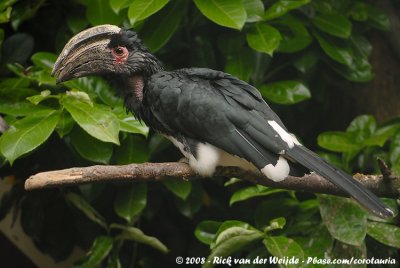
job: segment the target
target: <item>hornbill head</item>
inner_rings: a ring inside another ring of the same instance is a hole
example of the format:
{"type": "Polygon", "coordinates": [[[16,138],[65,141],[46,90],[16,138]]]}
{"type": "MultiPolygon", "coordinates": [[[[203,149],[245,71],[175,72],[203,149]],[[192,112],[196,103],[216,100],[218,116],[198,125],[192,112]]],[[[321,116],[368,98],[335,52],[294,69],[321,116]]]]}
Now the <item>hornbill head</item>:
{"type": "Polygon", "coordinates": [[[113,25],[101,25],[90,28],[79,33],[70,39],[60,54],[52,70],[52,76],[57,75],[57,83],[67,81],[72,79],[90,75],[119,76],[130,76],[134,74],[146,75],[146,73],[157,67],[159,63],[148,51],[143,45],[141,41],[133,31],[125,30],[113,25]]]}

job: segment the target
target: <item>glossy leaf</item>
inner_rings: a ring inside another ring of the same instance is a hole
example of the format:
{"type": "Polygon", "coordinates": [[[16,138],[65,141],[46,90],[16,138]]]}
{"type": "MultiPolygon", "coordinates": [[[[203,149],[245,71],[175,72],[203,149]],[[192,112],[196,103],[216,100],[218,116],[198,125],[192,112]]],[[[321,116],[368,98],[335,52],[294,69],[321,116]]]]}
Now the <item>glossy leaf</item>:
{"type": "Polygon", "coordinates": [[[211,246],[212,250],[210,255],[207,258],[203,267],[214,267],[213,261],[214,257],[221,257],[223,258],[231,255],[242,248],[262,239],[265,234],[246,223],[238,221],[227,221],[222,224],[219,229],[215,239],[211,246]]]}
{"type": "Polygon", "coordinates": [[[355,143],[354,139],[352,137],[349,133],[330,131],[332,132],[325,132],[320,134],[317,139],[318,145],[323,148],[326,149],[336,152],[349,152],[356,151],[361,149],[361,145],[355,143]]]}
{"type": "Polygon", "coordinates": [[[273,256],[280,258],[289,258],[294,257],[300,260],[298,264],[289,264],[285,267],[297,267],[301,266],[302,261],[304,258],[304,254],[303,250],[299,244],[295,241],[293,239],[282,236],[267,236],[263,241],[266,248],[273,256]]]}
{"type": "Polygon", "coordinates": [[[304,49],[311,44],[312,38],[307,29],[302,22],[294,17],[288,16],[283,18],[276,21],[275,23],[280,30],[282,37],[282,39],[279,46],[278,51],[286,53],[292,53],[300,51],[304,49]]]}
{"type": "Polygon", "coordinates": [[[168,253],[168,248],[160,241],[156,238],[151,236],[145,235],[140,229],[133,227],[126,226],[117,224],[113,224],[112,223],[111,228],[115,229],[119,229],[123,232],[115,238],[121,240],[130,240],[138,242],[144,244],[148,245],[164,253],[168,253]]]}
{"type": "Polygon", "coordinates": [[[186,1],[178,0],[174,0],[159,12],[152,17],[147,20],[144,25],[140,32],[140,35],[143,40],[145,45],[153,52],[155,52],[165,45],[172,36],[178,27],[180,22],[183,17],[186,10],[186,1]]]}
{"type": "Polygon", "coordinates": [[[48,107],[41,105],[35,105],[27,101],[23,101],[11,102],[7,100],[0,100],[0,113],[8,115],[17,116],[26,116],[31,115],[38,112],[55,111],[48,107]]]}
{"type": "Polygon", "coordinates": [[[351,34],[352,30],[352,25],[350,21],[345,17],[341,15],[337,14],[324,14],[322,15],[318,15],[313,18],[312,21],[313,24],[322,31],[334,36],[341,38],[349,38],[351,34]]]}
{"type": "Polygon", "coordinates": [[[246,11],[243,4],[241,0],[194,0],[195,4],[202,14],[212,21],[220,25],[231,28],[238,29],[242,29],[243,26],[246,20],[246,11]]]}
{"type": "Polygon", "coordinates": [[[116,163],[121,165],[125,164],[136,163],[142,163],[148,161],[150,156],[150,150],[148,147],[147,141],[142,136],[136,135],[129,135],[121,142],[121,146],[115,148],[115,155],[114,153],[116,163]]]}
{"type": "Polygon", "coordinates": [[[108,230],[108,227],[106,221],[84,198],[77,194],[72,192],[70,192],[65,195],[66,200],[69,202],[79,210],[86,215],[86,217],[105,229],[106,230],[108,230]]]}
{"type": "Polygon", "coordinates": [[[75,127],[70,134],[71,143],[75,149],[83,158],[92,162],[104,164],[109,164],[113,151],[113,145],[110,143],[106,143],[94,138],[84,131],[79,127],[75,127]]]}
{"type": "Polygon", "coordinates": [[[368,222],[367,227],[367,234],[372,237],[376,240],[383,244],[393,247],[400,248],[400,228],[397,226],[385,223],[379,222],[368,222]]]}
{"type": "Polygon", "coordinates": [[[111,237],[105,236],[98,236],[93,243],[92,247],[91,248],[86,257],[74,263],[74,268],[89,268],[96,267],[107,257],[111,250],[113,246],[113,240],[111,237]]]}
{"type": "Polygon", "coordinates": [[[152,15],[158,11],[166,5],[169,1],[170,0],[133,0],[130,5],[128,11],[128,17],[130,21],[131,25],[133,25],[137,22],[143,20],[152,15]]]}
{"type": "Polygon", "coordinates": [[[115,95],[115,90],[110,87],[104,80],[97,77],[83,77],[81,78],[75,79],[62,84],[74,90],[70,91],[72,92],[77,91],[81,91],[86,92],[92,100],[99,99],[103,103],[109,106],[114,107],[118,107],[122,106],[122,100],[115,95]]]}
{"type": "Polygon", "coordinates": [[[115,13],[117,13],[121,10],[128,7],[130,5],[131,1],[129,0],[110,0],[110,5],[112,9],[113,9],[115,13]]]}
{"type": "Polygon", "coordinates": [[[311,1],[309,0],[279,0],[267,9],[263,17],[266,20],[270,20],[281,16],[285,14],[291,10],[298,8],[309,3],[311,1]]]}
{"type": "Polygon", "coordinates": [[[309,90],[303,83],[296,81],[279,81],[281,82],[276,82],[264,85],[259,88],[262,95],[266,98],[276,103],[283,104],[294,104],[310,98],[311,94],[309,90]]]}
{"type": "Polygon", "coordinates": [[[259,0],[243,0],[243,4],[247,15],[246,22],[255,22],[263,20],[264,10],[264,6],[263,1],[259,0]]]}
{"type": "Polygon", "coordinates": [[[111,142],[119,145],[119,139],[118,135],[119,131],[119,122],[117,117],[110,111],[101,108],[97,106],[92,106],[87,103],[71,97],[66,97],[62,102],[63,105],[68,111],[76,122],[89,134],[95,138],[100,140],[104,142],[111,142]]]}
{"type": "Polygon", "coordinates": [[[263,23],[258,23],[252,27],[249,32],[246,36],[247,41],[250,47],[257,51],[265,53],[272,56],[273,53],[278,47],[282,38],[280,32],[275,28],[267,24],[263,23]]]}
{"type": "Polygon", "coordinates": [[[48,139],[55,128],[59,119],[59,112],[52,110],[38,112],[17,121],[0,137],[0,153],[12,164],[18,158],[25,154],[34,150],[48,139]]]}
{"type": "Polygon", "coordinates": [[[60,118],[57,124],[56,129],[57,132],[61,138],[68,134],[73,128],[75,124],[75,122],[71,116],[67,111],[63,110],[60,115],[60,118]]]}
{"type": "Polygon", "coordinates": [[[109,0],[87,0],[83,3],[86,3],[86,16],[89,21],[92,25],[110,24],[119,25],[123,18],[119,16],[112,10],[110,5],[109,0]]]}
{"type": "Polygon", "coordinates": [[[192,183],[188,181],[168,180],[170,181],[166,181],[163,183],[165,187],[175,195],[183,200],[186,200],[188,197],[192,189],[192,183]]]}
{"type": "Polygon", "coordinates": [[[363,210],[353,201],[349,199],[331,196],[321,195],[318,197],[320,204],[320,212],[324,223],[333,237],[338,240],[348,244],[358,246],[362,244],[365,238],[367,225],[366,212],[363,210]]]}
{"type": "Polygon", "coordinates": [[[49,71],[52,69],[57,57],[55,54],[47,52],[38,52],[31,56],[31,58],[32,62],[37,66],[49,71]]]}
{"type": "Polygon", "coordinates": [[[253,52],[249,49],[244,49],[244,47],[241,51],[233,56],[228,56],[227,61],[225,67],[225,72],[226,72],[235,76],[239,78],[244,81],[248,82],[253,72],[253,67],[255,63],[255,57],[253,52]]]}
{"type": "Polygon", "coordinates": [[[119,124],[120,122],[120,129],[121,131],[135,134],[141,134],[147,137],[147,136],[149,132],[149,128],[142,122],[141,122],[138,120],[133,116],[127,116],[125,117],[120,119],[119,124]]]}
{"type": "Polygon", "coordinates": [[[342,40],[335,40],[331,38],[325,37],[319,34],[314,33],[316,34],[314,34],[324,52],[332,59],[342,64],[344,64],[348,66],[352,66],[353,62],[353,56],[351,48],[348,43],[342,40]]]}
{"type": "Polygon", "coordinates": [[[237,191],[232,195],[230,199],[229,204],[232,205],[235,203],[247,200],[256,197],[261,196],[265,196],[276,193],[282,192],[286,192],[286,190],[280,189],[272,189],[264,186],[258,185],[254,186],[250,186],[245,188],[243,188],[237,191]]]}
{"type": "Polygon", "coordinates": [[[114,202],[114,210],[121,218],[125,219],[128,223],[132,223],[135,217],[137,217],[143,210],[146,206],[147,202],[147,184],[143,183],[137,183],[126,187],[120,188],[117,192],[115,201],[114,202]]]}
{"type": "Polygon", "coordinates": [[[215,240],[215,237],[218,230],[222,223],[220,222],[206,220],[208,221],[203,221],[198,224],[196,228],[194,233],[197,239],[203,243],[209,245],[215,240]]]}

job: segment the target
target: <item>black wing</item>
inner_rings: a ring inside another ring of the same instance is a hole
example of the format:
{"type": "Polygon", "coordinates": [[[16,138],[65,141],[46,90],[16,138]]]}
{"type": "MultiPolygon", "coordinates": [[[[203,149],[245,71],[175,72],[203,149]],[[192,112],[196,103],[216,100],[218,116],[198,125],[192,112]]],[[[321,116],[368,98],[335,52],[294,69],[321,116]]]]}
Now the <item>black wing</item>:
{"type": "Polygon", "coordinates": [[[364,206],[376,214],[383,217],[393,215],[389,208],[380,201],[377,197],[346,173],[333,167],[318,156],[303,146],[290,146],[271,126],[268,122],[275,121],[280,127],[285,128],[278,116],[272,111],[262,98],[258,90],[246,83],[226,73],[200,68],[193,68],[180,70],[173,72],[162,72],[152,76],[146,87],[144,107],[148,107],[150,115],[149,123],[160,131],[176,137],[182,136],[202,142],[206,142],[251,162],[260,169],[271,163],[275,165],[279,154],[284,154],[307,168],[320,174],[351,195],[364,206]]]}
{"type": "Polygon", "coordinates": [[[176,136],[180,135],[200,141],[209,143],[230,153],[246,159],[261,168],[270,163],[275,164],[278,158],[277,154],[283,150],[288,150],[288,146],[266,122],[272,119],[284,128],[280,119],[269,107],[262,98],[258,90],[246,83],[232,76],[222,72],[200,68],[192,68],[190,69],[183,69],[173,72],[163,72],[152,76],[147,85],[145,95],[145,106],[150,108],[153,119],[152,125],[162,132],[176,136]]]}

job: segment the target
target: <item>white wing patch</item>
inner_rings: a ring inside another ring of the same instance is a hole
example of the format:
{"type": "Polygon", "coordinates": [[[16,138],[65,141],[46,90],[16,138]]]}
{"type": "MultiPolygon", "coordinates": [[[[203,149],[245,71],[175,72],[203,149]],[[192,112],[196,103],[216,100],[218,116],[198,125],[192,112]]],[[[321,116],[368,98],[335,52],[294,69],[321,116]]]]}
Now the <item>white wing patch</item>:
{"type": "Polygon", "coordinates": [[[284,157],[280,156],[276,164],[276,165],[269,164],[265,166],[265,167],[261,169],[261,172],[270,179],[276,182],[284,180],[289,174],[290,169],[287,161],[284,157]]]}
{"type": "Polygon", "coordinates": [[[268,123],[278,134],[281,139],[285,142],[286,142],[289,148],[293,148],[295,144],[297,145],[301,145],[299,141],[297,139],[293,134],[289,133],[282,128],[276,121],[272,120],[271,119],[268,123]]]}

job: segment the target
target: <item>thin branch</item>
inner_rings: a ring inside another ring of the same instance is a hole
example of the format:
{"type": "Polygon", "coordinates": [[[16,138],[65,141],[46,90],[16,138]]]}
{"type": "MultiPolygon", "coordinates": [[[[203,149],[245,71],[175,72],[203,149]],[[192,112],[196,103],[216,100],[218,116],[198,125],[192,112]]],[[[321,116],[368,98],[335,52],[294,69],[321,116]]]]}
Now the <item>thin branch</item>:
{"type": "MultiPolygon", "coordinates": [[[[89,183],[110,182],[162,181],[174,179],[187,181],[201,179],[205,179],[196,174],[187,164],[178,162],[170,162],[166,163],[155,163],[133,164],[118,166],[103,166],[77,167],[68,169],[44,172],[32,176],[25,181],[25,190],[32,190],[45,188],[71,186],[89,183]]],[[[214,177],[235,177],[247,180],[257,184],[278,188],[317,193],[326,193],[335,195],[346,196],[345,192],[335,186],[320,176],[314,173],[308,174],[302,177],[295,177],[291,176],[280,182],[275,182],[266,178],[260,173],[255,173],[235,167],[218,167],[214,177]]],[[[369,175],[357,174],[353,176],[373,192],[379,196],[390,197],[399,197],[400,181],[399,177],[393,177],[389,180],[385,179],[380,175],[369,175]]]]}

